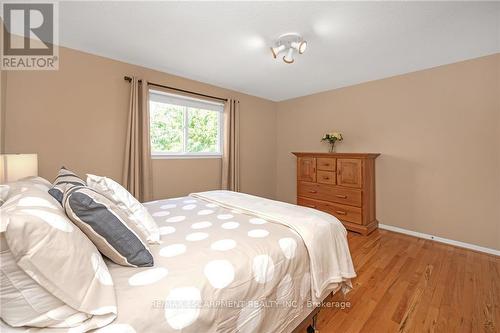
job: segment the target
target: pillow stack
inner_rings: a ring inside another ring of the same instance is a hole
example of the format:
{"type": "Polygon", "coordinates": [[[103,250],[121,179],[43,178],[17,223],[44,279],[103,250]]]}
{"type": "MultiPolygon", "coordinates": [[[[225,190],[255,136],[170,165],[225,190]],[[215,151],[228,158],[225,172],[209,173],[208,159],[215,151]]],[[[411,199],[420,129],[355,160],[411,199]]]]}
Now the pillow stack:
{"type": "Polygon", "coordinates": [[[148,267],[153,266],[154,262],[148,243],[158,245],[160,237],[158,227],[149,213],[132,195],[117,183],[108,178],[89,175],[88,180],[88,185],[74,173],[63,167],[56,178],[53,187],[49,192],[60,202],[71,221],[83,231],[99,250],[103,254],[114,262],[120,265],[134,267],[148,267]]]}
{"type": "Polygon", "coordinates": [[[132,267],[149,267],[155,264],[148,244],[160,244],[160,235],[157,225],[145,208],[119,184],[108,178],[89,175],[88,184],[74,173],[63,166],[53,184],[40,177],[30,177],[5,185],[0,185],[0,250],[1,272],[0,297],[0,318],[12,327],[29,327],[61,329],[79,332],[85,332],[105,326],[116,318],[117,313],[113,281],[101,253],[117,264],[132,267]]]}
{"type": "Polygon", "coordinates": [[[0,239],[1,279],[0,292],[0,315],[3,321],[14,327],[27,326],[45,328],[72,329],[83,332],[105,326],[115,319],[117,314],[114,288],[112,278],[97,249],[87,237],[68,219],[60,205],[47,192],[49,186],[29,180],[9,184],[13,194],[9,193],[4,204],[0,209],[2,224],[0,239]],[[40,185],[47,187],[42,190],[40,185]]]}

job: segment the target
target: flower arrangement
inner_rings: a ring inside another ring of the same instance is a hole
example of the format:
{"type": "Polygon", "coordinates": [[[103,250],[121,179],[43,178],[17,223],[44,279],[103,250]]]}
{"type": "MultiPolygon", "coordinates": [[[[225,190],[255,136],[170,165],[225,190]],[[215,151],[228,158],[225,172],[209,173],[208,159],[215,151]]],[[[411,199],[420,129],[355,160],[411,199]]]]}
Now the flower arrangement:
{"type": "Polygon", "coordinates": [[[335,143],[338,141],[343,141],[343,137],[341,133],[339,132],[331,132],[333,133],[329,133],[325,134],[321,140],[321,141],[326,142],[327,142],[331,145],[330,146],[329,152],[335,152],[335,143]]]}

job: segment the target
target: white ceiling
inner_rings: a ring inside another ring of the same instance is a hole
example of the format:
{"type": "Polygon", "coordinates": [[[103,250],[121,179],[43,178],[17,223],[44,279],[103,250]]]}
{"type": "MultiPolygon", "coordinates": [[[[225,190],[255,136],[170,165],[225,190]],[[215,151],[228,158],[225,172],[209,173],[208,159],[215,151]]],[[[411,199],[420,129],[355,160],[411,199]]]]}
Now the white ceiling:
{"type": "Polygon", "coordinates": [[[461,2],[149,2],[65,2],[60,4],[60,41],[61,45],[151,68],[277,101],[391,76],[494,53],[500,52],[500,3],[461,2]],[[297,56],[294,64],[288,65],[272,58],[269,48],[276,37],[287,32],[300,32],[309,43],[305,55],[297,56]]]}

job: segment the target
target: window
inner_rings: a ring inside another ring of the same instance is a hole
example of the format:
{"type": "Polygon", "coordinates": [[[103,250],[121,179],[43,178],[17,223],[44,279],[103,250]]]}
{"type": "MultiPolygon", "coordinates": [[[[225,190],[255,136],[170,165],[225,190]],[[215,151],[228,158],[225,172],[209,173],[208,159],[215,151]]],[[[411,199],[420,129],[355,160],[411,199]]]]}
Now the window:
{"type": "Polygon", "coordinates": [[[150,139],[152,156],[160,158],[190,157],[220,157],[222,153],[222,144],[223,140],[222,129],[224,104],[156,91],[151,89],[149,93],[150,121],[150,139]]]}

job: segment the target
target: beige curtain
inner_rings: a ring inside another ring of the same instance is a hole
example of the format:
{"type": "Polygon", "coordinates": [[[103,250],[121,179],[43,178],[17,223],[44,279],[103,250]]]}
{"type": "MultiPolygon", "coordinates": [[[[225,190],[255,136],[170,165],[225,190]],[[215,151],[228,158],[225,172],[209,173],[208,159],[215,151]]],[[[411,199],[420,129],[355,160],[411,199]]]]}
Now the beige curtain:
{"type": "Polygon", "coordinates": [[[239,138],[239,106],[240,102],[236,100],[230,99],[225,103],[224,114],[224,142],[222,164],[222,171],[221,186],[222,190],[240,191],[240,183],[239,138]]]}
{"type": "Polygon", "coordinates": [[[138,78],[132,77],[130,84],[130,96],[127,133],[126,139],[125,162],[123,176],[123,184],[129,192],[141,202],[152,200],[152,180],[149,129],[148,90],[148,84],[144,81],[140,82],[138,78]]]}

